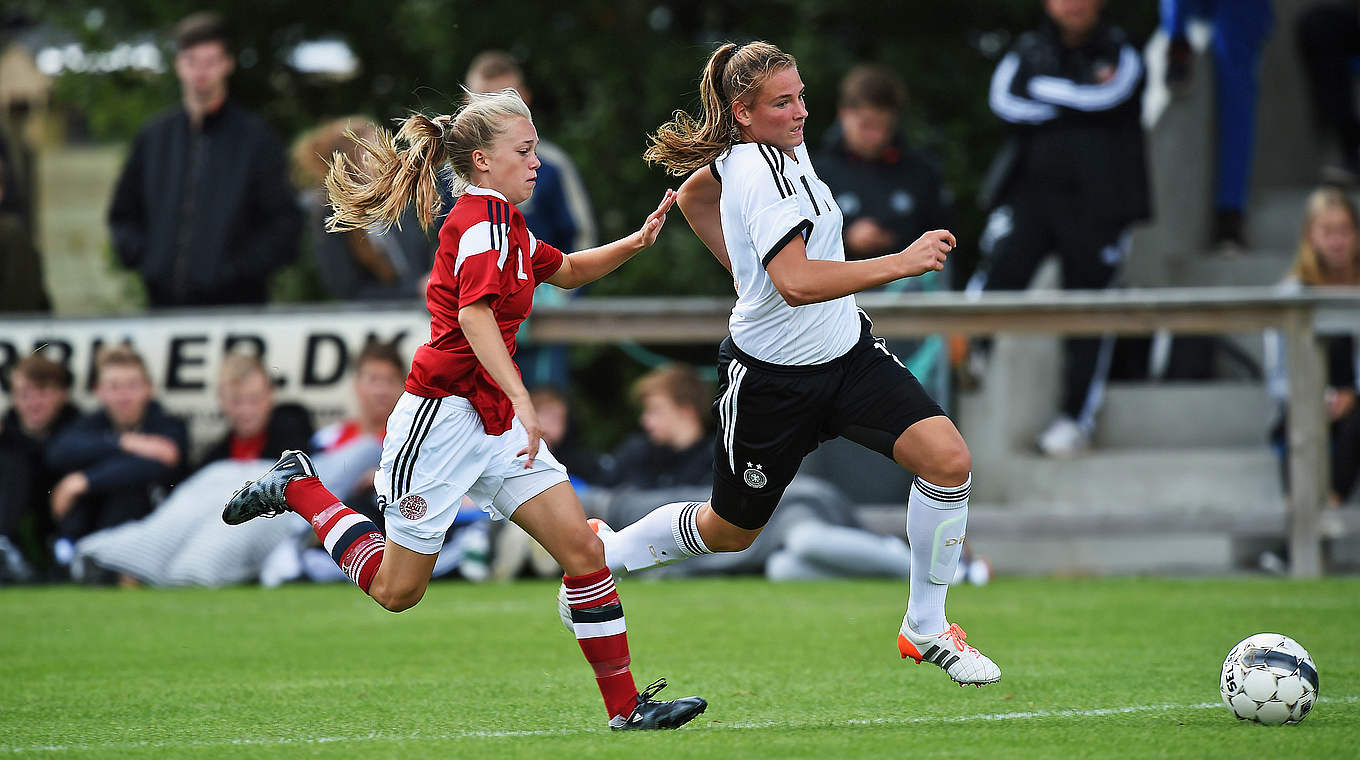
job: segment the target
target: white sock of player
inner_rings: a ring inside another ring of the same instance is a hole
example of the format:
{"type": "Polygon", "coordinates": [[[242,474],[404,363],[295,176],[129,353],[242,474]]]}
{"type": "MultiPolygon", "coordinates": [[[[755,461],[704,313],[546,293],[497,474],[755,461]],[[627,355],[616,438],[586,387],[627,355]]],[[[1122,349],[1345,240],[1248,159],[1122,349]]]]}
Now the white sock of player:
{"type": "Polygon", "coordinates": [[[966,530],[968,500],[971,482],[971,474],[963,485],[949,487],[937,486],[917,477],[912,485],[908,499],[907,533],[911,556],[910,590],[907,611],[908,622],[916,633],[923,635],[937,634],[946,630],[945,603],[949,582],[953,578],[959,559],[966,530]]]}
{"type": "Polygon", "coordinates": [[[711,554],[700,535],[696,520],[699,508],[703,506],[703,502],[677,502],[660,506],[634,523],[607,536],[603,530],[600,536],[605,546],[607,564],[612,572],[635,571],[660,566],[701,554],[711,554]]]}

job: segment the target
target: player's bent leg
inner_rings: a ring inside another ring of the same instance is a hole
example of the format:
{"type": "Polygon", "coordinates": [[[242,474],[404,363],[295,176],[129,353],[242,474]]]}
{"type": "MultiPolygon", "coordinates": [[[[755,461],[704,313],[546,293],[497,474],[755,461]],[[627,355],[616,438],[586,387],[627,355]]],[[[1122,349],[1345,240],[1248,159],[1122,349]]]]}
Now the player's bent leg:
{"type": "Polygon", "coordinates": [[[346,506],[321,483],[309,458],[303,451],[290,450],[284,452],[278,462],[259,478],[248,483],[231,497],[223,512],[223,520],[232,526],[257,517],[272,517],[287,511],[293,511],[308,521],[325,549],[344,573],[367,594],[383,561],[386,545],[385,537],[372,521],[346,506]]]}
{"type": "Polygon", "coordinates": [[[379,566],[367,593],[383,607],[392,612],[401,612],[413,607],[424,597],[438,554],[422,554],[406,548],[394,542],[387,542],[379,566]]]}
{"type": "Polygon", "coordinates": [[[911,556],[910,589],[907,612],[899,629],[898,646],[903,658],[910,657],[918,663],[926,660],[943,668],[955,682],[979,685],[998,681],[1001,671],[991,660],[963,642],[964,630],[947,622],[945,607],[948,585],[957,568],[966,534],[967,510],[971,484],[971,456],[958,430],[946,416],[934,416],[916,422],[900,435],[893,448],[894,459],[916,475],[908,497],[908,538],[911,556]]]}
{"type": "Polygon", "coordinates": [[[569,483],[559,482],[512,509],[511,518],[553,555],[565,570],[559,600],[565,599],[572,630],[584,655],[592,667],[608,713],[610,727],[615,730],[677,728],[703,712],[708,704],[696,696],[671,701],[657,701],[650,698],[665,685],[663,678],[639,695],[629,667],[631,661],[626,632],[626,623],[612,573],[605,564],[605,549],[595,531],[587,522],[578,498],[569,483]]]}

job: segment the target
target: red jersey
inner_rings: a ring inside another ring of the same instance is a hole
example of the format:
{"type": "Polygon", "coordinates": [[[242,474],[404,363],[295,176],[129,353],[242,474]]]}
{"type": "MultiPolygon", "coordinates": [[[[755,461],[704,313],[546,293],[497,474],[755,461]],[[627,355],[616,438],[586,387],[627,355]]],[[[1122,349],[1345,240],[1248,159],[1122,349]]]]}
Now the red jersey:
{"type": "Polygon", "coordinates": [[[514,414],[508,398],[477,359],[457,321],[459,309],[487,297],[501,334],[512,359],[516,350],[516,331],[532,309],[532,296],[535,286],[559,270],[564,254],[555,247],[535,239],[528,230],[522,213],[495,190],[469,186],[453,207],[439,233],[439,243],[427,291],[427,306],[431,316],[430,342],[417,348],[405,386],[411,394],[434,399],[453,395],[467,398],[478,412],[487,434],[496,436],[510,429],[514,414]]]}

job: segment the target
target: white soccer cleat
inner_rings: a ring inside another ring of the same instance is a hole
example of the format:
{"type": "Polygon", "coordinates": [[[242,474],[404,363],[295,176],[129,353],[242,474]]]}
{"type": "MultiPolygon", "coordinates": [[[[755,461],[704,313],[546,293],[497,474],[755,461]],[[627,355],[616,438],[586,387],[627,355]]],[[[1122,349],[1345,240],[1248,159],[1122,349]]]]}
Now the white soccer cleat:
{"type": "Polygon", "coordinates": [[[938,665],[960,686],[967,684],[978,686],[995,683],[1001,679],[1000,668],[991,660],[973,647],[964,643],[967,634],[956,624],[951,624],[948,630],[936,635],[920,635],[910,628],[909,624],[904,620],[898,635],[898,647],[902,658],[911,658],[919,664],[925,661],[938,665]]]}
{"type": "Polygon", "coordinates": [[[574,634],[574,629],[570,607],[567,600],[567,596],[565,584],[560,584],[557,594],[557,601],[559,617],[566,630],[574,634]]]}

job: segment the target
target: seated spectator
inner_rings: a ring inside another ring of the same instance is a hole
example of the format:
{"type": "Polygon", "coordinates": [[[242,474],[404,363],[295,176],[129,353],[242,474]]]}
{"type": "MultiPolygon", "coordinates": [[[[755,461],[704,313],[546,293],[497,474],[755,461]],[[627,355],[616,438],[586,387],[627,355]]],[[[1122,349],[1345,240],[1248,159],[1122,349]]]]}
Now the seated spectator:
{"type": "Polygon", "coordinates": [[[218,392],[220,408],[228,423],[229,430],[221,440],[210,448],[197,469],[212,462],[225,459],[237,460],[276,459],[287,449],[305,450],[314,432],[310,414],[303,406],[293,403],[275,405],[273,386],[265,368],[259,359],[252,355],[233,353],[225,356],[219,376],[218,392]]]}
{"type": "MultiPolygon", "coordinates": [[[[432,266],[436,244],[416,220],[413,209],[408,209],[402,223],[387,230],[356,230],[328,233],[323,223],[330,208],[326,205],[323,183],[333,155],[340,152],[353,167],[363,165],[361,142],[374,139],[379,127],[367,117],[351,116],[327,122],[298,138],[292,150],[293,175],[301,191],[302,205],[307,212],[321,280],[329,295],[341,300],[412,300],[423,297],[424,284],[432,266]]],[[[432,229],[437,231],[443,219],[438,219],[432,229]]]]}
{"type": "Polygon", "coordinates": [[[633,386],[632,395],[642,408],[640,422],[644,432],[629,437],[603,463],[600,485],[652,489],[686,485],[708,484],[712,483],[714,438],[706,429],[712,395],[692,368],[671,366],[655,370],[640,378],[633,386]]]}
{"type": "Polygon", "coordinates": [[[13,405],[0,421],[0,501],[0,582],[23,582],[35,579],[34,565],[45,567],[47,546],[54,537],[48,497],[60,475],[45,464],[45,447],[54,434],[76,420],[80,412],[68,401],[72,378],[66,368],[38,354],[33,354],[15,364],[10,376],[13,405]]]}
{"type": "Polygon", "coordinates": [[[575,486],[579,489],[581,484],[591,485],[600,482],[600,455],[579,443],[577,432],[566,397],[559,390],[544,386],[530,392],[531,401],[538,416],[544,442],[565,467],[575,486]]]}
{"type": "Polygon", "coordinates": [[[404,390],[404,380],[409,367],[392,344],[369,340],[361,350],[355,361],[354,389],[358,415],[320,429],[312,438],[310,448],[316,452],[331,451],[346,445],[361,437],[368,436],[381,443],[385,436],[387,420],[404,390]]]}
{"type": "Polygon", "coordinates": [[[1326,179],[1350,185],[1360,182],[1360,114],[1357,110],[1354,61],[1360,56],[1360,11],[1354,2],[1318,2],[1300,14],[1297,23],[1297,43],[1309,81],[1311,97],[1315,113],[1331,132],[1340,156],[1340,165],[1329,167],[1324,174],[1326,179]]]}
{"type": "MultiPolygon", "coordinates": [[[[1354,493],[1360,470],[1360,409],[1357,405],[1358,371],[1357,334],[1323,335],[1326,358],[1326,392],[1323,400],[1327,413],[1331,451],[1330,487],[1321,524],[1324,535],[1338,538],[1345,530],[1337,508],[1354,493]]],[[[1307,203],[1305,221],[1294,264],[1284,283],[1288,287],[1360,287],[1360,214],[1345,193],[1336,188],[1324,188],[1313,192],[1307,203]]],[[[1285,359],[1278,333],[1271,331],[1266,334],[1266,355],[1268,387],[1279,406],[1279,420],[1271,432],[1272,444],[1281,457],[1283,480],[1288,488],[1287,422],[1284,415],[1288,398],[1288,382],[1285,359]]]]}
{"type": "MultiPolygon", "coordinates": [[[[949,228],[949,198],[937,168],[920,153],[911,149],[897,125],[908,100],[905,84],[893,71],[881,66],[863,65],[854,67],[841,82],[836,122],[824,137],[821,154],[815,160],[821,177],[831,189],[844,217],[844,241],[847,258],[868,259],[901,250],[927,230],[949,228]]],[[[919,285],[921,280],[933,279],[934,272],[904,281],[919,285]]]]}
{"type": "MultiPolygon", "coordinates": [[[[211,463],[176,486],[148,517],[92,533],[76,543],[72,574],[89,578],[115,572],[149,586],[215,586],[251,582],[260,577],[266,558],[281,545],[294,544],[298,528],[309,531],[305,521],[293,514],[270,520],[255,520],[246,525],[228,526],[220,518],[221,505],[232,491],[260,472],[260,462],[221,460],[211,463]]],[[[336,452],[316,455],[312,460],[320,476],[333,478],[366,466],[378,458],[379,448],[375,442],[360,442],[336,452]]]]}
{"type": "Polygon", "coordinates": [[[74,541],[96,530],[110,527],[146,516],[176,480],[185,458],[187,434],[184,422],[168,413],[153,398],[153,386],[143,359],[128,345],[105,347],[96,358],[95,394],[102,408],[79,419],[53,437],[47,448],[48,467],[64,475],[51,492],[51,512],[57,523],[59,537],[54,547],[54,557],[59,566],[68,567],[74,555],[74,541]]]}
{"type": "MultiPolygon", "coordinates": [[[[272,385],[264,365],[254,355],[235,353],[225,356],[219,375],[218,395],[221,411],[230,426],[226,435],[211,448],[194,475],[178,485],[170,496],[149,517],[90,534],[76,544],[76,575],[117,572],[153,586],[205,585],[213,586],[250,581],[257,577],[266,556],[295,533],[294,520],[255,521],[261,526],[226,526],[217,515],[222,501],[249,476],[249,468],[260,468],[259,459],[274,459],[287,449],[306,449],[314,431],[309,413],[297,404],[275,404],[272,385]]],[[[367,447],[354,446],[341,453],[315,459],[318,470],[333,478],[369,468],[378,460],[379,443],[369,440],[367,447]]]]}
{"type": "MultiPolygon", "coordinates": [[[[337,451],[360,441],[370,441],[380,445],[385,437],[387,420],[404,390],[404,382],[408,367],[393,345],[377,341],[368,341],[355,360],[354,387],[358,415],[327,426],[312,436],[308,448],[316,453],[337,451]]],[[[384,523],[382,511],[377,504],[373,480],[378,464],[375,460],[373,467],[337,484],[339,490],[346,495],[346,503],[367,516],[381,528],[384,523]]]]}

